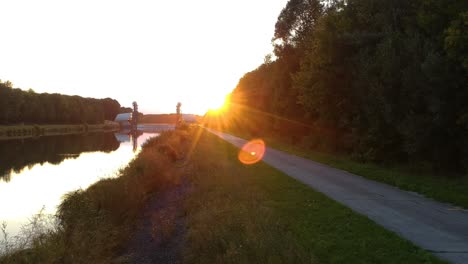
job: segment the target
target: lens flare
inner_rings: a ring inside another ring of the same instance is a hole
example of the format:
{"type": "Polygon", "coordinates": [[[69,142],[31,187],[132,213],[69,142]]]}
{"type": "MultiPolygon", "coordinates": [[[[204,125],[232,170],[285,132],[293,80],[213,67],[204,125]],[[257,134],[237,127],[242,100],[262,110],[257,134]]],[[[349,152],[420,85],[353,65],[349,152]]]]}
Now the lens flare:
{"type": "Polygon", "coordinates": [[[239,152],[238,157],[239,161],[244,164],[249,165],[254,164],[262,160],[263,157],[266,149],[264,141],[260,139],[255,139],[250,141],[243,146],[239,152]]]}

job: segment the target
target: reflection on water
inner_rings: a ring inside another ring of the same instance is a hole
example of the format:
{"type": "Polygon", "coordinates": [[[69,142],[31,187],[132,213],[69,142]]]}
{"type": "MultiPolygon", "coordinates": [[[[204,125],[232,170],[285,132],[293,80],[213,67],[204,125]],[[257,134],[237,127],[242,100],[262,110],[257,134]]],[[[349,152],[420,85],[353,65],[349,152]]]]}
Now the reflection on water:
{"type": "Polygon", "coordinates": [[[120,133],[116,133],[115,135],[118,141],[121,142],[132,142],[133,149],[133,153],[137,151],[139,146],[138,142],[138,138],[145,133],[141,132],[143,131],[136,130],[138,131],[121,131],[120,133]]]}
{"type": "Polygon", "coordinates": [[[0,222],[4,221],[8,224],[7,231],[13,235],[17,233],[21,225],[27,223],[28,219],[43,208],[46,214],[53,214],[60,203],[63,195],[79,188],[86,188],[101,178],[112,177],[132,159],[138,152],[141,145],[149,138],[157,135],[154,130],[152,133],[100,133],[84,135],[72,135],[48,137],[43,137],[35,139],[0,141],[0,222]]]}
{"type": "Polygon", "coordinates": [[[13,140],[0,142],[0,180],[10,181],[12,173],[18,173],[26,167],[32,166],[36,164],[42,164],[47,162],[53,164],[59,164],[66,159],[74,158],[78,158],[82,152],[94,152],[99,151],[108,153],[117,150],[120,144],[115,137],[113,133],[96,133],[98,134],[78,135],[70,135],[43,137],[35,139],[13,140]]]}

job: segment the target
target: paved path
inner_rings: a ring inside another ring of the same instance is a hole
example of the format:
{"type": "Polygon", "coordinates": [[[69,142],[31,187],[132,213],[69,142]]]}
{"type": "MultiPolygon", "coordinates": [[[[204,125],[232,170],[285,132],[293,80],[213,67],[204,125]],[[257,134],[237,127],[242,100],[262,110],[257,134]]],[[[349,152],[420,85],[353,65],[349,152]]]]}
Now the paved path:
{"type": "MultiPolygon", "coordinates": [[[[281,151],[267,148],[263,161],[275,168],[325,194],[331,198],[347,206],[353,210],[368,217],[377,223],[407,239],[424,249],[429,251],[443,259],[459,264],[468,264],[468,210],[457,209],[452,205],[433,201],[415,193],[407,192],[391,186],[374,181],[306,159],[291,155],[281,151]]],[[[207,129],[212,133],[224,139],[237,147],[242,147],[246,142],[245,140],[231,135],[207,129]]]]}

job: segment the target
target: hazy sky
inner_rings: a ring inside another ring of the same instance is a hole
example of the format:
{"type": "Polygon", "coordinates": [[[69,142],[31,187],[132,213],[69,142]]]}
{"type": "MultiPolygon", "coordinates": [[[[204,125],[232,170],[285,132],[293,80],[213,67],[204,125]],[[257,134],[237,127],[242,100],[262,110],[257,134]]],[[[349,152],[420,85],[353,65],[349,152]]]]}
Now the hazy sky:
{"type": "Polygon", "coordinates": [[[157,113],[174,112],[176,103],[182,101],[182,112],[203,114],[208,108],[215,107],[222,103],[224,96],[232,90],[244,73],[254,69],[263,62],[264,56],[272,50],[270,42],[273,35],[275,22],[281,10],[288,0],[208,0],[150,1],[82,0],[72,1],[60,0],[54,1],[44,0],[38,1],[0,0],[0,79],[13,81],[15,87],[26,89],[32,88],[37,92],[54,92],[100,98],[107,97],[116,98],[123,106],[129,106],[133,100],[138,102],[142,111],[146,113],[157,113]]]}

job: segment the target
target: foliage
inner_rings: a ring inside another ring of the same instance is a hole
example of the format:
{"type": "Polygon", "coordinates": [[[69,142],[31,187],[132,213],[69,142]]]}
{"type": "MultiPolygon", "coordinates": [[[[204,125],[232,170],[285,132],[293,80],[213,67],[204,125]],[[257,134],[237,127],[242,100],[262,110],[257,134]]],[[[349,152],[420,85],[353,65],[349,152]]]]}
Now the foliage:
{"type": "Polygon", "coordinates": [[[31,90],[27,91],[12,88],[11,82],[0,82],[0,125],[24,123],[33,124],[77,124],[81,123],[96,124],[102,123],[106,120],[114,120],[116,115],[119,113],[120,105],[116,100],[109,98],[102,99],[86,98],[78,96],[70,96],[58,94],[49,94],[45,93],[39,94],[31,90]]]}
{"type": "MultiPolygon", "coordinates": [[[[441,1],[429,0],[403,1],[366,0],[330,1],[290,0],[279,16],[273,40],[276,60],[267,60],[255,70],[244,75],[232,94],[232,105],[223,117],[225,125],[240,127],[252,134],[263,135],[273,134],[282,137],[289,137],[292,142],[304,142],[303,138],[309,138],[310,144],[338,152],[348,152],[361,161],[412,163],[429,162],[435,171],[465,173],[468,168],[468,107],[467,34],[468,2],[456,0],[441,1]]],[[[206,120],[215,118],[210,113],[206,120]]]]}
{"type": "Polygon", "coordinates": [[[130,107],[120,107],[119,112],[120,113],[132,113],[133,111],[134,110],[130,107]]]}
{"type": "Polygon", "coordinates": [[[8,236],[6,229],[7,225],[4,222],[0,227],[3,236],[0,240],[0,263],[57,263],[61,260],[55,257],[55,256],[64,254],[63,247],[63,242],[60,235],[62,231],[60,227],[57,223],[57,218],[52,215],[44,214],[44,208],[30,219],[28,223],[22,226],[19,234],[13,237],[8,236]]]}

